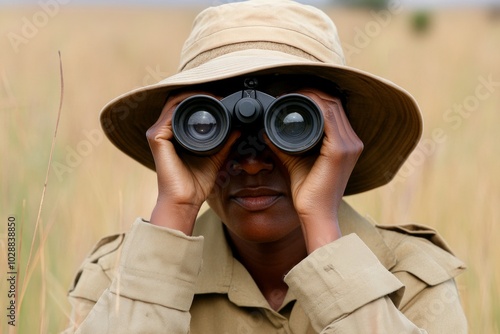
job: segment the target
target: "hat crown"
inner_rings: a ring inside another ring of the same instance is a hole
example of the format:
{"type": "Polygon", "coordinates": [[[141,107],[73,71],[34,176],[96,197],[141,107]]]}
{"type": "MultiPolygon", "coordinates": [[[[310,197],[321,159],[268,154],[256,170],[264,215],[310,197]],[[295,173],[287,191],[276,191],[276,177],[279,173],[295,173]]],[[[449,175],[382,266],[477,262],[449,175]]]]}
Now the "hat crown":
{"type": "Polygon", "coordinates": [[[181,54],[180,71],[191,68],[217,57],[228,53],[245,49],[268,49],[287,53],[319,62],[345,65],[345,60],[336,27],[330,18],[322,11],[313,7],[286,0],[252,0],[243,2],[230,3],[208,8],[200,13],[195,19],[191,33],[184,45],[181,54]]]}

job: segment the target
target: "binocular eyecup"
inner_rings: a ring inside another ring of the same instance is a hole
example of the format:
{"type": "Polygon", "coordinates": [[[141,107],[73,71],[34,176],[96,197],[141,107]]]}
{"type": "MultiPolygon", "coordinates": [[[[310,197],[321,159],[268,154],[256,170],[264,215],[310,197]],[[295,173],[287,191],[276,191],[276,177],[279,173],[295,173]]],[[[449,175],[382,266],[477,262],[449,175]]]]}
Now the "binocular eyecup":
{"type": "Polygon", "coordinates": [[[313,100],[306,96],[294,93],[281,96],[276,98],[258,90],[246,89],[234,93],[224,98],[220,101],[208,95],[194,95],[181,102],[174,111],[172,125],[175,139],[182,148],[196,155],[206,156],[216,153],[225,143],[232,127],[240,128],[244,131],[249,128],[254,129],[264,129],[271,142],[280,149],[290,154],[301,154],[313,148],[319,142],[323,135],[324,120],[321,110],[313,100]]]}

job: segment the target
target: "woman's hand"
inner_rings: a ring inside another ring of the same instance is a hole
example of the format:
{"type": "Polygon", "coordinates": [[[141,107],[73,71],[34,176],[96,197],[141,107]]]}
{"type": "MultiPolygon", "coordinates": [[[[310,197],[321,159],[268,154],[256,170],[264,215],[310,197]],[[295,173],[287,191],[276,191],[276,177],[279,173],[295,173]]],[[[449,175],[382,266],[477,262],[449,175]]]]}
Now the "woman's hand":
{"type": "Polygon", "coordinates": [[[181,156],[178,155],[173,145],[172,116],[177,105],[194,92],[177,95],[168,99],[157,122],[147,131],[147,138],[155,161],[158,184],[158,199],[151,217],[151,223],[179,230],[188,235],[192,233],[195,220],[201,206],[210,193],[214,185],[218,172],[228,153],[232,144],[237,139],[237,134],[233,133],[221,151],[208,157],[199,157],[186,154],[181,156]]]}
{"type": "Polygon", "coordinates": [[[269,144],[272,149],[281,160],[290,173],[291,188],[294,205],[302,224],[302,228],[309,253],[322,246],[337,239],[341,236],[338,224],[338,210],[348,181],[352,171],[363,149],[363,144],[352,128],[343,109],[340,99],[336,98],[316,89],[305,89],[298,92],[313,99],[323,111],[324,119],[324,139],[318,156],[300,156],[289,155],[279,150],[271,144],[269,144]]]}

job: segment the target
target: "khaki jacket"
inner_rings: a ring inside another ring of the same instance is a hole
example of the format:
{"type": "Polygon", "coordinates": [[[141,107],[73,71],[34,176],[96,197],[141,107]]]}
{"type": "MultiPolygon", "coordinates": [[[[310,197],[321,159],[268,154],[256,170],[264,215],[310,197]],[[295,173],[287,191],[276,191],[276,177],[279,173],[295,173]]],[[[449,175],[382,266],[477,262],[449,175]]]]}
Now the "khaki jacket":
{"type": "Polygon", "coordinates": [[[276,312],[270,307],[247,271],[233,256],[224,236],[222,223],[210,209],[197,220],[194,236],[189,237],[179,232],[151,225],[140,219],[135,222],[127,235],[117,235],[101,240],[82,265],[69,292],[69,298],[72,305],[72,323],[65,333],[197,333],[212,334],[255,333],[397,333],[467,333],[467,325],[453,278],[464,270],[464,264],[453,255],[440,237],[431,229],[416,225],[396,226],[374,226],[343,202],[340,212],[340,225],[343,237],[315,251],[292,269],[284,278],[289,287],[283,306],[276,312]]]}

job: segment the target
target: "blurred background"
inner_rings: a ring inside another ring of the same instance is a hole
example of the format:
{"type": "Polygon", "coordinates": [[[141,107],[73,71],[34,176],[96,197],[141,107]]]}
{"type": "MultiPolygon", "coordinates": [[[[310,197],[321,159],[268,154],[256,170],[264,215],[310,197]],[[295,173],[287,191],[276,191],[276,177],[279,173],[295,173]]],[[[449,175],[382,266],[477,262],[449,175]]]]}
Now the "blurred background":
{"type": "MultiPolygon", "coordinates": [[[[57,333],[67,326],[70,309],[67,299],[67,291],[83,258],[101,237],[127,230],[137,216],[148,218],[156,200],[156,175],[130,159],[111,145],[104,136],[98,122],[99,111],[109,100],[131,89],[156,82],[176,72],[179,51],[195,16],[202,8],[229,1],[131,1],[64,0],[16,1],[0,0],[0,147],[3,160],[1,169],[0,226],[0,333],[57,333]],[[10,283],[4,278],[8,271],[7,242],[9,217],[15,217],[18,283],[16,327],[7,324],[10,283]],[[60,100],[59,50],[61,54],[64,77],[64,96],[50,170],[48,166],[60,100]],[[37,219],[43,193],[43,206],[37,219]],[[44,192],[47,170],[48,181],[44,192]]],[[[357,210],[382,224],[420,223],[437,229],[458,257],[467,262],[468,270],[457,280],[471,333],[500,333],[500,248],[497,244],[500,233],[500,10],[499,1],[344,1],[310,0],[329,14],[337,24],[348,64],[389,79],[405,88],[415,96],[424,114],[425,128],[421,143],[391,183],[378,189],[346,198],[357,210]]]]}

